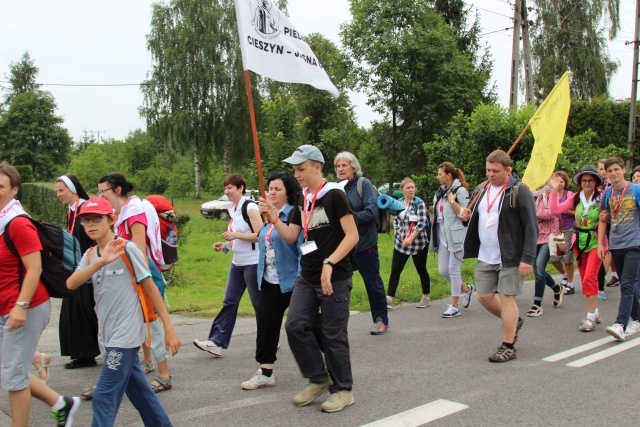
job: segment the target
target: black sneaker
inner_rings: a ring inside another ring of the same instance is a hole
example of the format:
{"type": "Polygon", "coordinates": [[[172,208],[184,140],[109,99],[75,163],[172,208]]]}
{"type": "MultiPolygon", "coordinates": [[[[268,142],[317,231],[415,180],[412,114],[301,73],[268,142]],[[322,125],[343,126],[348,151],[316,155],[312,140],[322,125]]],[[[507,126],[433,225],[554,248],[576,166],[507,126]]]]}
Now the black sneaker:
{"type": "Polygon", "coordinates": [[[72,426],[73,422],[73,417],[75,412],[79,409],[80,401],[79,397],[72,397],[62,396],[65,402],[65,406],[61,409],[56,411],[52,410],[51,413],[51,418],[55,420],[58,426],[68,427],[72,426]]]}
{"type": "Polygon", "coordinates": [[[573,287],[566,286],[565,288],[564,286],[564,295],[571,295],[575,294],[575,287],[571,286],[573,287]]]}
{"type": "Polygon", "coordinates": [[[620,285],[620,279],[614,276],[604,285],[607,287],[615,287],[620,285]]]}
{"type": "Polygon", "coordinates": [[[512,360],[516,358],[516,349],[511,349],[503,345],[492,355],[488,357],[488,361],[495,363],[501,363],[506,362],[512,360]]]}

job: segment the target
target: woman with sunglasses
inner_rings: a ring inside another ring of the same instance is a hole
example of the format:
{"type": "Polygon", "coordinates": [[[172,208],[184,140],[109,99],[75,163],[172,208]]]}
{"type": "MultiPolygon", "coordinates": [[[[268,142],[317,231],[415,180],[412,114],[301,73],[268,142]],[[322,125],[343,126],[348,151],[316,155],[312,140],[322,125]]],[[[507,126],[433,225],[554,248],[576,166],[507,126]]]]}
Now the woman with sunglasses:
{"type": "Polygon", "coordinates": [[[574,176],[573,181],[580,189],[577,193],[559,205],[557,191],[560,187],[561,178],[555,175],[550,180],[550,185],[553,190],[550,199],[550,213],[557,215],[571,211],[575,211],[575,220],[574,251],[578,264],[578,268],[582,283],[582,293],[586,296],[588,312],[580,326],[580,331],[589,332],[595,329],[596,324],[600,323],[601,316],[598,309],[598,275],[602,262],[597,253],[597,230],[600,212],[600,203],[602,179],[593,165],[586,165],[574,176]]]}

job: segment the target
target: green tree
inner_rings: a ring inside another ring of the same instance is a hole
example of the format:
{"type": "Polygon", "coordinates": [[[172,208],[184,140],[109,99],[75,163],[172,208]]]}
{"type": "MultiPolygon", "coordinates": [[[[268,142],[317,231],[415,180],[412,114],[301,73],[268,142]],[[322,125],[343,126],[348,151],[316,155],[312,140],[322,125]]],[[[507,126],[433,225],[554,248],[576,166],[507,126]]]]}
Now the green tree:
{"type": "Polygon", "coordinates": [[[619,8],[620,0],[533,0],[533,4],[537,7],[537,18],[532,34],[533,38],[532,47],[535,91],[538,99],[543,100],[547,96],[563,73],[568,70],[571,74],[571,91],[573,96],[583,100],[587,100],[599,96],[607,96],[609,82],[619,65],[609,57],[607,46],[607,34],[609,39],[614,39],[619,29],[619,8]]]}
{"type": "Polygon", "coordinates": [[[65,167],[68,162],[67,156],[70,152],[73,142],[66,129],[62,127],[63,119],[55,114],[56,104],[52,95],[47,92],[22,92],[12,97],[8,110],[0,116],[0,158],[8,159],[14,165],[32,165],[35,180],[48,180],[55,176],[56,172],[65,167]]]}
{"type": "Polygon", "coordinates": [[[429,3],[412,0],[351,0],[352,20],[342,26],[341,35],[346,54],[353,61],[350,65],[353,78],[353,86],[364,90],[369,97],[368,104],[390,121],[391,132],[381,153],[393,167],[390,182],[402,174],[409,174],[422,170],[426,160],[421,143],[430,140],[444,128],[452,117],[461,110],[468,113],[481,102],[488,80],[486,75],[477,72],[468,54],[460,51],[456,37],[451,27],[429,3]]]}
{"type": "Polygon", "coordinates": [[[17,62],[10,62],[9,66],[10,72],[9,76],[5,76],[11,86],[9,89],[5,89],[6,93],[4,104],[9,105],[14,97],[22,93],[29,92],[34,92],[39,90],[40,85],[35,82],[40,70],[35,66],[35,61],[31,59],[31,58],[27,50],[23,55],[21,61],[17,62]]]}

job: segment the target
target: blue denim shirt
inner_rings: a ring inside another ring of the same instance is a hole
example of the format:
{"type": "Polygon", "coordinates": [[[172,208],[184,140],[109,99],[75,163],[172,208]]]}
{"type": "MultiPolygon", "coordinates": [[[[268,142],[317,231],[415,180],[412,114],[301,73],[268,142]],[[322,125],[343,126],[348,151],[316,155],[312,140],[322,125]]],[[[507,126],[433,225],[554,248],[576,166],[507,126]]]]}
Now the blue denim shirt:
{"type": "MultiPolygon", "coordinates": [[[[282,293],[292,292],[294,283],[300,272],[300,254],[299,247],[303,240],[303,233],[300,233],[298,240],[292,244],[288,244],[282,239],[274,228],[271,235],[272,245],[275,250],[276,269],[280,283],[280,288],[282,293]]],[[[257,274],[258,287],[260,290],[265,268],[265,260],[266,254],[265,250],[266,244],[266,235],[270,224],[264,224],[258,233],[259,254],[257,274]]],[[[288,204],[283,208],[279,214],[280,219],[285,223],[288,223],[289,214],[294,207],[288,204]]]]}
{"type": "Polygon", "coordinates": [[[377,244],[378,240],[378,234],[375,220],[378,215],[377,199],[378,195],[376,190],[372,183],[368,179],[364,178],[362,188],[362,199],[357,191],[357,183],[358,177],[354,177],[344,187],[347,196],[356,214],[356,220],[359,236],[359,241],[356,247],[356,252],[359,253],[368,249],[377,244]]]}

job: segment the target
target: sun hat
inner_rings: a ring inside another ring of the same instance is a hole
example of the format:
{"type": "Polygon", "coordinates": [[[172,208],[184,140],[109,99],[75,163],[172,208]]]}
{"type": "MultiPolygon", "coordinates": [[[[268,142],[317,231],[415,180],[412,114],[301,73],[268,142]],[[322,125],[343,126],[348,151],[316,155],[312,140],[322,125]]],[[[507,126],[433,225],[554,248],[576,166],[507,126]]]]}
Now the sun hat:
{"type": "Polygon", "coordinates": [[[325,162],[323,155],[317,147],[310,145],[302,145],[296,149],[294,153],[289,157],[282,161],[293,165],[297,165],[302,163],[308,160],[316,161],[324,164],[325,162]]]}
{"type": "Polygon", "coordinates": [[[113,214],[113,209],[110,203],[106,199],[99,197],[92,197],[81,205],[80,211],[78,215],[96,214],[101,215],[113,214]]]}
{"type": "Polygon", "coordinates": [[[595,178],[597,187],[603,185],[603,179],[599,174],[594,166],[590,165],[585,165],[573,178],[573,183],[579,187],[581,186],[581,178],[583,174],[587,174],[591,175],[595,178]]]}

